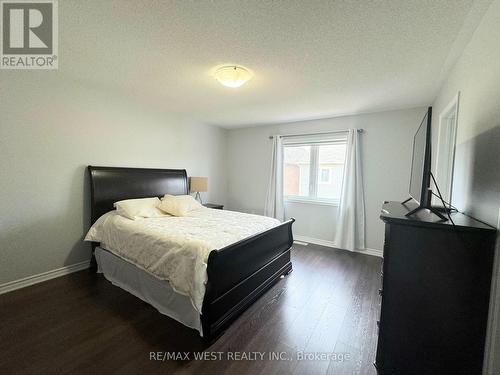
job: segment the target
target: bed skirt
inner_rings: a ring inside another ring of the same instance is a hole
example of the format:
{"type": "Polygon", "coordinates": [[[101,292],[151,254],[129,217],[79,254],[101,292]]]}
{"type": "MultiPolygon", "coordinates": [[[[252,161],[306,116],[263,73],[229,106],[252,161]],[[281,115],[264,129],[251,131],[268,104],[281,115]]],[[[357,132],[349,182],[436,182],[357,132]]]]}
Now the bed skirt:
{"type": "Polygon", "coordinates": [[[172,289],[168,281],[161,280],[121,258],[100,247],[96,247],[95,252],[95,256],[98,267],[98,273],[102,273],[106,279],[115,285],[125,290],[149,304],[155,308],[161,313],[179,322],[188,327],[198,330],[203,337],[200,315],[192,305],[189,297],[179,294],[172,289]]]}

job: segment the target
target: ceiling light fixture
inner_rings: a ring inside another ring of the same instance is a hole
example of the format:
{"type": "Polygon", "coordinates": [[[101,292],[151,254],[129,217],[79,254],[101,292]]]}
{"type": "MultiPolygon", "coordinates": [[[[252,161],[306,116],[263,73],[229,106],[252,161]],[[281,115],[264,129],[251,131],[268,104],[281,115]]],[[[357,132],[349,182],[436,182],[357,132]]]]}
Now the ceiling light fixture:
{"type": "Polygon", "coordinates": [[[227,65],[218,68],[215,72],[215,77],[219,83],[227,87],[236,88],[241,86],[245,83],[252,78],[252,73],[247,69],[241,66],[231,65],[227,65]]]}

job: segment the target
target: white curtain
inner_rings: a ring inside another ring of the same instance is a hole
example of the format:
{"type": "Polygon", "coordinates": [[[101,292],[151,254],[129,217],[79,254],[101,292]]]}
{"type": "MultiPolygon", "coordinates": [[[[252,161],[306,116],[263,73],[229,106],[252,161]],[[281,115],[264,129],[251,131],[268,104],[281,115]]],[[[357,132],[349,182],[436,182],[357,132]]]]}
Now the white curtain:
{"type": "Polygon", "coordinates": [[[283,188],[283,148],[281,136],[275,135],[273,138],[273,145],[271,163],[271,167],[268,187],[264,213],[267,216],[273,217],[281,221],[285,220],[284,219],[283,188]]]}
{"type": "Polygon", "coordinates": [[[363,185],[359,139],[359,132],[355,129],[350,129],[348,135],[346,155],[341,196],[335,232],[334,245],[338,248],[352,251],[365,249],[365,209],[363,185]]]}

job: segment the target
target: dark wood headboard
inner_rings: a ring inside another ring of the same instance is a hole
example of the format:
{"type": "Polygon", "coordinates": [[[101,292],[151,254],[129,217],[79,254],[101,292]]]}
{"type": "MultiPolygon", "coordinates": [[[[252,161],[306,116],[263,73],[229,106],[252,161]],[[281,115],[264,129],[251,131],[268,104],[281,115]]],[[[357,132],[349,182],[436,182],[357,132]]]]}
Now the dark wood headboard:
{"type": "Polygon", "coordinates": [[[137,198],[152,197],[156,196],[161,198],[164,194],[179,195],[184,195],[189,193],[186,169],[157,169],[135,168],[87,166],[90,173],[91,193],[91,218],[92,224],[101,216],[105,213],[114,209],[113,203],[120,200],[137,198]]]}

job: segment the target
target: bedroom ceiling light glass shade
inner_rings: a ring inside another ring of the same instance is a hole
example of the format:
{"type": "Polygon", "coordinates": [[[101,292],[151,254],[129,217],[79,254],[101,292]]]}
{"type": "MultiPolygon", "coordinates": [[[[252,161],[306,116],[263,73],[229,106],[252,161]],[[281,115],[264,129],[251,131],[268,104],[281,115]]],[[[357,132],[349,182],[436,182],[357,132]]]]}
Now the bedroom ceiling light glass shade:
{"type": "Polygon", "coordinates": [[[216,70],[214,75],[218,82],[227,87],[235,88],[239,87],[243,85],[252,78],[252,73],[248,69],[241,66],[231,65],[227,65],[220,67],[216,70]]]}

